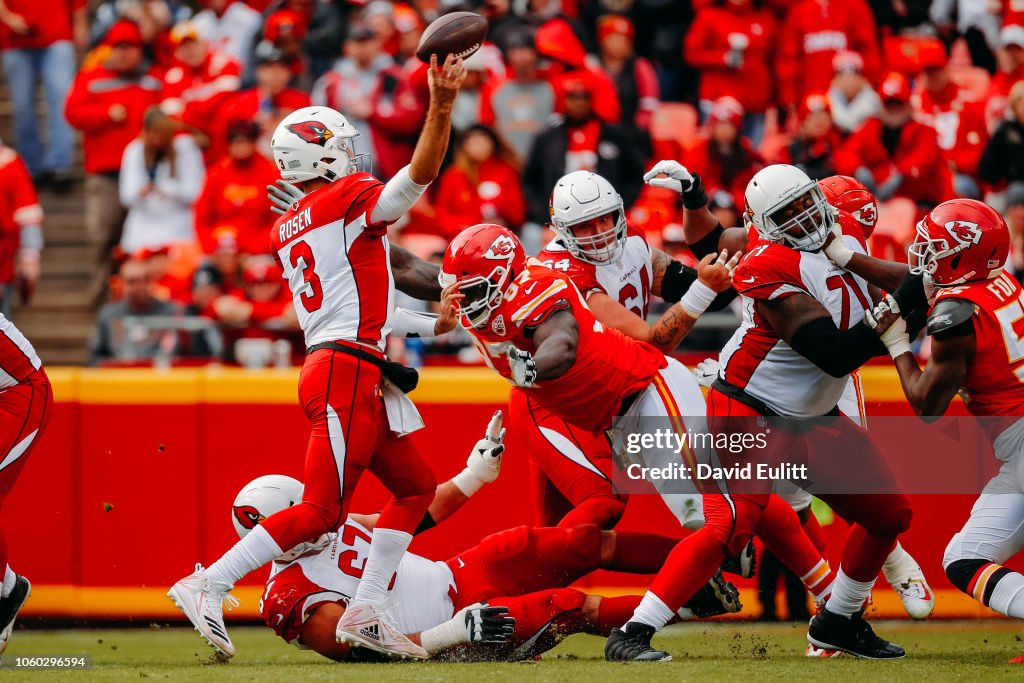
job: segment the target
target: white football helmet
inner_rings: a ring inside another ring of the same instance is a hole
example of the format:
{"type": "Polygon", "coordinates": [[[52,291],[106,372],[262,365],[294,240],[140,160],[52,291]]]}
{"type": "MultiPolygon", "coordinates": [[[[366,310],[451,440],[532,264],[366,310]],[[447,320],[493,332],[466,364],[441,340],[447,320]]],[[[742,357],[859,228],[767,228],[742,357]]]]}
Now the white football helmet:
{"type": "MultiPolygon", "coordinates": [[[[256,526],[272,515],[300,502],[303,494],[303,484],[292,477],[281,475],[266,475],[257,478],[245,485],[237,495],[232,505],[232,522],[240,538],[244,537],[256,526]]],[[[301,543],[280,556],[279,560],[290,561],[311,550],[322,548],[329,540],[329,536],[325,534],[316,541],[301,543]]]]}
{"type": "Polygon", "coordinates": [[[803,171],[793,165],[775,164],[760,170],[749,182],[745,191],[745,221],[753,225],[761,237],[769,241],[784,244],[800,251],[815,251],[823,245],[835,221],[834,214],[818,184],[803,171]]]}
{"type": "Polygon", "coordinates": [[[306,107],[297,110],[285,117],[275,129],[271,142],[274,159],[283,180],[290,182],[301,182],[317,178],[323,178],[332,182],[341,177],[361,171],[369,171],[369,154],[356,154],[355,141],[361,135],[340,112],[326,107],[306,107]]]}
{"type": "Polygon", "coordinates": [[[615,263],[622,256],[622,247],[627,231],[623,201],[621,197],[608,180],[597,174],[586,171],[575,171],[564,176],[558,180],[551,196],[550,205],[551,224],[555,232],[565,244],[569,252],[581,260],[596,265],[615,263]],[[611,229],[591,236],[577,237],[572,228],[589,220],[614,212],[615,223],[611,229]]]}

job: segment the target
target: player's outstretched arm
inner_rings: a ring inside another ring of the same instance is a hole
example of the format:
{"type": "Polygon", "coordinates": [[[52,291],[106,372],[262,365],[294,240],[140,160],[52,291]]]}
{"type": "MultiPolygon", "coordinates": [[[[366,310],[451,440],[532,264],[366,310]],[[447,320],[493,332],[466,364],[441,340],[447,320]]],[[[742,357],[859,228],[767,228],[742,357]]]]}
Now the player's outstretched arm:
{"type": "Polygon", "coordinates": [[[817,300],[804,293],[795,293],[780,299],[755,301],[758,311],[786,343],[829,375],[839,378],[845,377],[872,357],[885,354],[887,350],[873,330],[864,321],[845,330],[839,330],[827,310],[817,300]]]}
{"type": "Polygon", "coordinates": [[[428,73],[430,99],[425,122],[413,153],[408,172],[413,182],[423,185],[427,185],[436,179],[448,146],[451,123],[451,115],[453,104],[467,73],[461,58],[449,55],[439,68],[436,55],[432,55],[428,73]]]}
{"type": "MultiPolygon", "coordinates": [[[[887,292],[895,292],[909,275],[909,268],[907,264],[884,260],[853,251],[843,240],[840,228],[836,225],[827,237],[823,250],[828,257],[837,265],[863,278],[871,284],[887,292]]],[[[902,307],[908,311],[907,306],[902,307]]]]}
{"type": "Polygon", "coordinates": [[[684,208],[684,237],[691,250],[699,260],[709,254],[725,249],[733,253],[744,249],[746,241],[746,232],[741,228],[723,228],[708,207],[709,199],[698,174],[693,173],[677,161],[671,160],[663,160],[656,163],[644,176],[644,181],[651,186],[669,189],[681,195],[684,208]]]}
{"type": "MultiPolygon", "coordinates": [[[[731,291],[733,299],[736,294],[731,285],[732,272],[742,254],[736,252],[730,260],[726,251],[719,254],[709,254],[701,262],[694,278],[681,297],[677,294],[677,303],[670,307],[655,323],[651,324],[602,292],[594,292],[588,298],[588,304],[598,320],[632,338],[649,343],[666,353],[672,352],[693,328],[702,313],[718,301],[722,292],[731,291]]],[[[655,282],[659,282],[656,271],[655,282]]],[[[671,282],[672,289],[677,283],[671,282]]],[[[663,252],[656,252],[667,257],[663,252]]]]}
{"type": "Polygon", "coordinates": [[[396,288],[404,293],[417,299],[429,301],[440,301],[442,288],[438,280],[439,266],[421,259],[403,247],[390,243],[390,256],[392,271],[396,288]]]}

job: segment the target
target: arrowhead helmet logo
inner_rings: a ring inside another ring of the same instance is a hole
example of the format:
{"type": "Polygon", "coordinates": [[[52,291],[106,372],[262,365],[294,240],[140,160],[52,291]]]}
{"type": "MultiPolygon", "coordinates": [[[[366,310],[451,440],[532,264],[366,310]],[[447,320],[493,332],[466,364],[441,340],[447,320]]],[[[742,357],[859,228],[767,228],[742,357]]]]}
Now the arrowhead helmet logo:
{"type": "Polygon", "coordinates": [[[504,336],[506,332],[505,324],[503,319],[503,315],[499,314],[492,322],[492,329],[496,335],[504,336]]]}
{"type": "Polygon", "coordinates": [[[953,220],[945,223],[943,227],[960,245],[965,246],[979,243],[982,233],[977,223],[961,220],[953,220]]]}
{"type": "Polygon", "coordinates": [[[312,143],[324,147],[329,139],[334,137],[333,132],[324,124],[318,121],[311,120],[289,125],[288,124],[287,129],[308,143],[312,143]]]}
{"type": "Polygon", "coordinates": [[[507,260],[510,255],[515,251],[516,244],[514,238],[505,234],[501,234],[491,244],[485,253],[483,258],[494,260],[507,260]]]}
{"type": "Polygon", "coordinates": [[[875,225],[877,221],[877,208],[874,202],[868,202],[850,214],[860,223],[870,227],[875,225]]]}

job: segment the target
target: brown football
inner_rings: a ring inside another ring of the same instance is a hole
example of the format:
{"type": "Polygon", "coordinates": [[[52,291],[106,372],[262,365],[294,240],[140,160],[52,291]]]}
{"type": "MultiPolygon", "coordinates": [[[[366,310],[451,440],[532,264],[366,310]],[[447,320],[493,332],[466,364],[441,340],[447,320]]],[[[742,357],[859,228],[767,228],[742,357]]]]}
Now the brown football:
{"type": "Polygon", "coordinates": [[[484,17],[472,12],[460,11],[443,15],[432,22],[425,30],[420,39],[416,52],[416,57],[425,63],[429,63],[431,54],[437,54],[439,64],[443,62],[449,54],[454,54],[464,59],[477,51],[482,45],[487,35],[488,23],[484,17]]]}

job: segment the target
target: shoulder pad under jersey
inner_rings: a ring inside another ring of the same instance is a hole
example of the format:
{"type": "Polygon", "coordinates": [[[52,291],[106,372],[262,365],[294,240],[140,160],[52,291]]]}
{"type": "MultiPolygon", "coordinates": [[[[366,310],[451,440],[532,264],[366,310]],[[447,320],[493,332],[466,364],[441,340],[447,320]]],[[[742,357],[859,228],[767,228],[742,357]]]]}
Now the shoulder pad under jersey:
{"type": "Polygon", "coordinates": [[[971,302],[963,299],[953,298],[941,299],[930,311],[927,322],[927,331],[929,335],[936,336],[953,329],[971,320],[975,311],[975,305],[971,302]]]}

